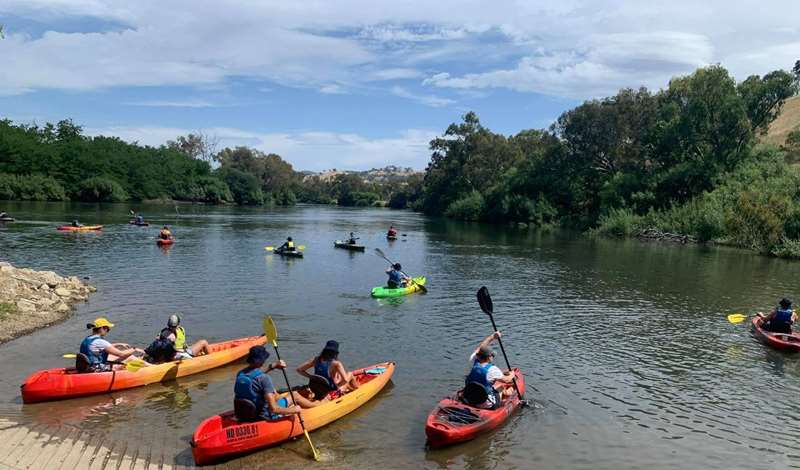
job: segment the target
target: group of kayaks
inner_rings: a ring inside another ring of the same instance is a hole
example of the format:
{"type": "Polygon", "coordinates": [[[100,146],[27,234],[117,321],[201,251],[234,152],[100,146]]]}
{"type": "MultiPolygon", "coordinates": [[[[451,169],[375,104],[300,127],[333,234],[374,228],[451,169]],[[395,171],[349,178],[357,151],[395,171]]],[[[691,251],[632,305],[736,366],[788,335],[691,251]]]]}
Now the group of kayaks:
{"type": "MultiPolygon", "coordinates": [[[[64,232],[99,232],[103,230],[104,225],[65,225],[56,227],[56,230],[64,232]]],[[[156,237],[156,244],[160,246],[169,246],[175,243],[175,237],[166,238],[156,237]]],[[[129,225],[145,227],[149,227],[150,223],[142,220],[132,219],[128,222],[129,225]]]]}

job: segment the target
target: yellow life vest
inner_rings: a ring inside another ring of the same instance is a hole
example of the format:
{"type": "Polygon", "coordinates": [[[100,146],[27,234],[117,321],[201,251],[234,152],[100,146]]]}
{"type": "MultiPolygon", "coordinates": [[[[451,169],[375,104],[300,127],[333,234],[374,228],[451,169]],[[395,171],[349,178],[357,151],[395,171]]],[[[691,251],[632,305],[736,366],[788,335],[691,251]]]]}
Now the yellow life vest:
{"type": "Polygon", "coordinates": [[[180,325],[176,329],[176,336],[174,346],[177,351],[182,351],[185,347],[186,339],[185,330],[180,325]]]}
{"type": "Polygon", "coordinates": [[[294,242],[292,241],[288,241],[287,244],[287,248],[292,249],[294,248],[294,242]]]}

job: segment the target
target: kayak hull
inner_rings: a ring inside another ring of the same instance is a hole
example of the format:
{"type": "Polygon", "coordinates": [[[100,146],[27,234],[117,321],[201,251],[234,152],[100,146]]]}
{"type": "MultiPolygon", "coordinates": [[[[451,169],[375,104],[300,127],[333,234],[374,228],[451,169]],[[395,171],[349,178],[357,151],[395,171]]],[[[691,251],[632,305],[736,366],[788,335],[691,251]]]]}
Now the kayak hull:
{"type": "Polygon", "coordinates": [[[175,361],[143,367],[134,372],[125,370],[95,373],[79,373],[73,368],[58,368],[38,371],[30,375],[21,386],[23,403],[33,403],[72,398],[132,388],[165,381],[198,373],[233,362],[247,355],[250,347],[265,344],[267,339],[263,336],[253,336],[208,345],[212,353],[181,361],[175,361]]]}
{"type": "Polygon", "coordinates": [[[336,240],[334,243],[334,247],[354,251],[359,251],[364,252],[366,247],[363,245],[357,245],[351,244],[345,241],[336,240]]]}
{"type": "Polygon", "coordinates": [[[96,231],[101,231],[104,227],[101,225],[95,225],[91,226],[83,226],[79,227],[69,226],[63,226],[57,227],[57,231],[75,232],[96,231]]]}
{"type": "MultiPolygon", "coordinates": [[[[464,404],[456,395],[443,399],[429,415],[426,422],[425,430],[428,446],[432,448],[438,448],[471,440],[502,425],[521,405],[521,401],[518,395],[505,399],[499,408],[492,410],[477,408],[464,404]]],[[[518,386],[521,393],[525,393],[525,386],[524,377],[519,369],[514,369],[518,386]]],[[[513,383],[506,386],[513,387],[513,383]]]]}
{"type": "Polygon", "coordinates": [[[397,240],[397,236],[387,235],[386,237],[388,241],[393,241],[397,240]]]}
{"type": "Polygon", "coordinates": [[[283,256],[293,258],[303,258],[304,256],[302,252],[298,250],[296,251],[285,251],[279,250],[275,249],[277,250],[273,250],[273,253],[283,256]]]}
{"type": "Polygon", "coordinates": [[[400,288],[391,288],[384,286],[380,286],[373,288],[371,293],[372,297],[379,298],[397,297],[411,294],[422,289],[420,286],[424,286],[426,282],[426,277],[421,276],[413,278],[414,283],[408,286],[400,288]]]}
{"type": "Polygon", "coordinates": [[[166,246],[171,245],[175,243],[175,240],[173,239],[157,239],[156,241],[157,245],[162,246],[166,246]]]}
{"type": "Polygon", "coordinates": [[[136,221],[132,220],[130,220],[129,223],[130,225],[139,226],[148,226],[151,224],[147,222],[141,223],[137,223],[136,221]]]}
{"type": "Polygon", "coordinates": [[[0,222],[14,222],[15,220],[15,218],[11,217],[2,217],[4,218],[0,218],[0,222]]]}
{"type": "MultiPolygon", "coordinates": [[[[194,431],[191,443],[194,460],[197,465],[204,465],[272,446],[302,435],[301,425],[297,416],[287,416],[276,420],[249,422],[238,422],[232,410],[206,419],[194,431]]],[[[387,362],[352,371],[359,379],[360,385],[358,389],[334,399],[324,405],[302,410],[302,416],[307,430],[312,431],[322,427],[344,416],[362,406],[382,390],[393,374],[395,367],[394,362],[387,362]],[[374,369],[383,371],[376,374],[367,374],[374,369]]]]}
{"type": "Polygon", "coordinates": [[[787,352],[800,352],[800,333],[794,333],[790,334],[770,332],[762,328],[762,324],[763,320],[757,316],[752,316],[752,333],[754,337],[764,344],[775,349],[787,352]]]}

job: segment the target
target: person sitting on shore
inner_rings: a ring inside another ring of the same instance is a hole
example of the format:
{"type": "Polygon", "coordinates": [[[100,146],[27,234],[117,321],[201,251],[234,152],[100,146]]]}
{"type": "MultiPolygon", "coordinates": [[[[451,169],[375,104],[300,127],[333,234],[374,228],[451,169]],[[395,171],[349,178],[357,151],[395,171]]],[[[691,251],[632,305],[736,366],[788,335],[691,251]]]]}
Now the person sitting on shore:
{"type": "Polygon", "coordinates": [[[500,338],[502,334],[498,331],[484,339],[470,357],[471,368],[470,372],[465,379],[465,385],[468,386],[472,383],[476,383],[484,387],[487,393],[487,399],[484,403],[475,405],[480,408],[493,409],[498,406],[503,398],[510,396],[514,393],[513,387],[505,387],[505,391],[501,393],[497,387],[512,383],[515,377],[512,371],[503,372],[500,368],[493,364],[492,360],[495,356],[495,352],[490,348],[490,344],[495,340],[500,338]]]}
{"type": "Polygon", "coordinates": [[[347,371],[343,363],[338,359],[339,353],[339,343],[334,340],[328,340],[319,355],[312,358],[297,367],[297,373],[311,380],[320,378],[327,382],[327,388],[331,391],[337,391],[341,394],[357,389],[359,385],[358,381],[352,373],[347,371]],[[313,375],[307,371],[313,367],[313,375]]]}
{"type": "Polygon", "coordinates": [[[271,354],[261,345],[251,347],[246,360],[248,366],[237,373],[234,389],[234,407],[237,417],[245,421],[260,420],[275,420],[287,415],[300,414],[303,408],[312,408],[320,405],[327,400],[311,401],[295,391],[291,392],[293,400],[291,403],[288,396],[281,397],[268,374],[273,370],[286,368],[286,363],[282,360],[268,365],[266,371],[260,370],[271,354]]]}
{"type": "Polygon", "coordinates": [[[88,362],[88,372],[107,372],[113,370],[120,370],[125,368],[124,364],[113,364],[109,362],[109,355],[116,356],[116,362],[122,362],[136,353],[144,354],[143,350],[136,348],[131,348],[123,350],[113,345],[104,338],[115,325],[103,317],[99,317],[92,322],[87,324],[87,328],[92,330],[92,334],[86,337],[80,345],[78,361],[84,360],[88,362]]]}
{"type": "Polygon", "coordinates": [[[396,263],[386,270],[389,277],[386,285],[390,288],[399,288],[406,287],[409,282],[412,280],[402,272],[402,267],[400,263],[396,263]]]}
{"type": "Polygon", "coordinates": [[[757,314],[762,320],[762,328],[767,331],[778,333],[792,334],[792,325],[797,321],[798,315],[793,311],[791,299],[783,298],[779,303],[779,305],[766,315],[760,312],[757,314]]]}
{"type": "Polygon", "coordinates": [[[171,232],[168,228],[167,226],[163,226],[159,233],[159,238],[163,240],[171,240],[173,236],[171,232]]]}
{"type": "Polygon", "coordinates": [[[353,245],[355,245],[357,241],[360,238],[356,237],[355,238],[354,232],[350,232],[348,240],[347,239],[348,244],[353,245]]]}
{"type": "Polygon", "coordinates": [[[206,339],[200,339],[189,347],[186,341],[186,333],[184,328],[180,324],[180,317],[174,314],[169,317],[166,327],[160,333],[158,338],[171,343],[175,353],[173,359],[176,360],[189,359],[201,355],[205,355],[210,353],[209,344],[206,339]]]}
{"type": "Polygon", "coordinates": [[[287,237],[287,241],[277,249],[280,251],[292,252],[296,251],[296,248],[294,243],[292,237],[287,237]]]}

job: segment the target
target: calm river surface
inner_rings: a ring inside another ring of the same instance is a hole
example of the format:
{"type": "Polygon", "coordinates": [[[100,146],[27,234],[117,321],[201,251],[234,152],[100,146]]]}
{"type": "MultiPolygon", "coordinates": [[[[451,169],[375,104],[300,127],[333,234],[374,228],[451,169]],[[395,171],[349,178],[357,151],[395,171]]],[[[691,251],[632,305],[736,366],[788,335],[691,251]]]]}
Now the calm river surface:
{"type": "MultiPolygon", "coordinates": [[[[676,246],[543,234],[515,227],[457,223],[399,211],[308,206],[277,210],[184,206],[140,206],[150,221],[171,226],[179,241],[165,252],[152,241],[157,229],[127,226],[129,205],[3,203],[3,208],[24,222],[0,226],[0,258],[22,266],[90,278],[98,290],[68,321],[0,346],[0,412],[31,423],[67,422],[121,436],[144,432],[165,432],[165,444],[184,448],[182,463],[191,464],[188,442],[194,428],[204,417],[230,408],[235,365],[173,382],[109,395],[53,403],[22,406],[18,386],[31,371],[63,365],[62,353],[76,351],[88,320],[103,314],[117,325],[109,339],[146,346],[173,312],[181,312],[189,337],[214,341],[260,333],[262,315],[273,314],[280,334],[282,356],[291,366],[314,355],[328,339],[339,339],[344,363],[352,368],[387,360],[398,362],[392,383],[367,406],[312,435],[329,468],[505,468],[626,469],[641,468],[774,469],[800,466],[800,357],[770,351],[752,339],[746,325],[731,325],[724,318],[729,312],[766,310],[784,295],[797,297],[800,263],[771,259],[729,249],[676,246]],[[438,451],[425,450],[424,421],[438,399],[462,385],[469,353],[492,329],[474,298],[481,284],[489,287],[510,360],[524,371],[536,406],[519,413],[497,432],[467,444],[438,451]],[[369,248],[380,247],[410,274],[427,274],[429,293],[386,303],[369,298],[370,288],[385,282],[385,262],[370,252],[358,254],[332,248],[332,242],[354,229],[369,248]],[[307,246],[305,259],[289,260],[264,253],[264,245],[281,243],[288,234],[307,246]],[[107,224],[102,234],[71,235],[55,232],[54,227],[75,217],[88,224],[107,224]],[[383,235],[391,222],[406,236],[390,244],[383,235]]],[[[304,441],[298,441],[245,458],[242,467],[268,463],[270,467],[308,464],[304,441]]]]}

